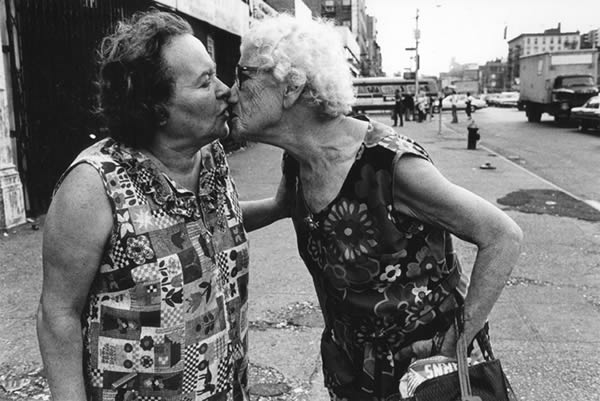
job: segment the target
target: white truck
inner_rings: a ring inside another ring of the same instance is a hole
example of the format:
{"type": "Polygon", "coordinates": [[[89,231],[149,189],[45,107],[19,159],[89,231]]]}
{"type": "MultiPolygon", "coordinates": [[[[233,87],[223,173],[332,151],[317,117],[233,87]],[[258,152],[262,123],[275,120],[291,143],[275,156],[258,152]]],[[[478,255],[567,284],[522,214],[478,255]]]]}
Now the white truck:
{"type": "Polygon", "coordinates": [[[569,119],[571,109],[582,105],[591,97],[598,94],[596,83],[598,76],[598,51],[594,49],[579,50],[544,53],[520,57],[520,90],[519,109],[525,109],[528,122],[539,122],[543,113],[547,113],[554,116],[556,122],[561,122],[569,119]]]}

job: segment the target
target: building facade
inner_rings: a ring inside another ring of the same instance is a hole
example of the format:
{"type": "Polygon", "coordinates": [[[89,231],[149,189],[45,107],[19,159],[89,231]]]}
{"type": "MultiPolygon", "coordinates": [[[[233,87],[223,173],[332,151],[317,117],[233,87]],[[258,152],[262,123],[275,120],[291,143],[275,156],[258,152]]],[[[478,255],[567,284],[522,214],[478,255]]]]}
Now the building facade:
{"type": "Polygon", "coordinates": [[[377,41],[377,20],[375,17],[367,15],[367,56],[366,60],[367,66],[367,76],[383,76],[384,74],[382,70],[382,60],[381,49],[377,41]]]}
{"type": "Polygon", "coordinates": [[[600,48],[600,28],[596,29],[588,32],[581,35],[580,42],[580,49],[587,49],[600,48]]]}
{"type": "Polygon", "coordinates": [[[293,15],[297,18],[311,18],[313,14],[311,9],[307,6],[303,0],[265,0],[272,8],[279,12],[285,12],[293,15]]]}
{"type": "MultiPolygon", "coordinates": [[[[228,85],[233,85],[241,38],[249,27],[251,20],[285,10],[301,18],[320,16],[322,10],[329,10],[330,4],[320,0],[132,0],[58,2],[54,0],[21,1],[15,0],[0,0],[4,62],[0,71],[0,230],[24,223],[26,213],[33,217],[46,212],[54,187],[60,176],[79,152],[106,135],[93,111],[95,98],[95,49],[100,40],[120,19],[129,17],[135,12],[153,7],[174,12],[186,19],[216,62],[218,76],[228,85]]],[[[337,0],[333,8],[339,18],[340,32],[353,74],[380,72],[380,51],[374,36],[376,31],[373,20],[369,37],[363,0],[337,0]]]]}
{"type": "Polygon", "coordinates": [[[311,10],[313,17],[320,17],[321,15],[321,6],[322,0],[304,0],[304,2],[309,9],[311,10]]]}
{"type": "Polygon", "coordinates": [[[480,67],[480,86],[483,93],[497,93],[511,89],[507,85],[506,81],[507,71],[507,63],[499,58],[495,60],[486,62],[486,64],[480,67]]]}
{"type": "Polygon", "coordinates": [[[365,0],[321,0],[321,16],[335,21],[337,25],[344,26],[348,28],[353,35],[359,47],[359,63],[358,68],[360,76],[369,76],[372,62],[369,58],[369,46],[366,9],[365,4],[365,0]]]}
{"type": "Polygon", "coordinates": [[[520,57],[548,52],[552,52],[570,50],[575,50],[580,48],[580,35],[579,31],[571,32],[561,32],[560,22],[557,28],[548,29],[541,33],[523,33],[508,41],[508,58],[507,79],[511,87],[518,86],[519,79],[520,57]]]}
{"type": "Polygon", "coordinates": [[[25,211],[33,217],[46,212],[55,185],[62,173],[81,150],[106,135],[93,111],[96,91],[95,84],[95,49],[101,38],[121,19],[151,7],[172,11],[182,16],[191,24],[195,34],[205,45],[217,63],[217,73],[227,85],[233,84],[241,37],[248,29],[250,18],[249,0],[130,0],[58,2],[54,0],[21,1],[0,0],[4,64],[0,82],[0,229],[23,223],[25,211]]]}
{"type": "MultiPolygon", "coordinates": [[[[16,144],[11,99],[12,89],[10,71],[11,60],[8,53],[3,52],[0,67],[0,229],[4,230],[26,222],[25,205],[23,187],[17,166],[16,144]]],[[[0,35],[3,49],[10,48],[11,41],[8,36],[5,2],[0,2],[0,35]]]]}

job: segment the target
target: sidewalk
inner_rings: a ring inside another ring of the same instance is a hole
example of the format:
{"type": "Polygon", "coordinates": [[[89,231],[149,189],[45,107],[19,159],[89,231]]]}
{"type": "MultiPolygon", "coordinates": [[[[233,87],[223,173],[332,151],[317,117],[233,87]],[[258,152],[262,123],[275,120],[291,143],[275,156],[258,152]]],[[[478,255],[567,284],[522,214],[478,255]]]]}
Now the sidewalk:
{"type": "MultiPolygon", "coordinates": [[[[525,237],[521,256],[509,282],[490,318],[494,349],[503,364],[520,399],[530,401],[600,401],[600,251],[600,224],[570,218],[518,212],[500,205],[522,227],[525,237]]],[[[325,401],[329,398],[323,388],[319,352],[319,341],[323,324],[311,279],[297,253],[292,225],[289,219],[249,234],[251,245],[250,311],[250,381],[253,400],[284,400],[325,401]]],[[[27,225],[0,237],[0,332],[0,382],[15,371],[30,379],[29,388],[40,382],[40,360],[35,337],[35,312],[41,284],[41,231],[34,231],[27,225]]],[[[420,123],[408,122],[397,131],[418,140],[430,153],[436,165],[447,178],[492,202],[520,189],[553,189],[547,183],[527,173],[516,165],[485,150],[485,131],[477,150],[466,150],[466,124],[443,126],[442,133],[438,134],[438,121],[420,123]],[[496,170],[483,170],[478,167],[488,162],[495,166],[496,170]]],[[[242,199],[255,199],[272,195],[279,181],[281,151],[268,145],[254,144],[229,156],[230,166],[242,199]]],[[[458,240],[457,250],[465,267],[471,266],[475,255],[475,247],[458,240]]],[[[15,392],[8,394],[0,388],[0,399],[22,400],[34,398],[15,392]]],[[[37,388],[38,400],[45,394],[45,388],[37,388]]],[[[374,117],[385,123],[390,123],[389,116],[374,117]]]]}
{"type": "MultiPolygon", "coordinates": [[[[507,160],[485,150],[485,131],[477,150],[466,150],[466,124],[450,125],[447,120],[438,135],[438,120],[421,123],[409,122],[396,130],[419,141],[430,153],[436,165],[451,181],[472,191],[504,209],[523,229],[525,236],[521,257],[508,284],[490,317],[493,345],[520,399],[530,401],[566,400],[579,401],[600,400],[600,270],[598,247],[600,243],[600,224],[569,218],[517,212],[497,204],[496,200],[516,190],[555,189],[507,160]],[[478,167],[488,162],[495,166],[496,170],[483,170],[478,167]]],[[[329,400],[323,388],[319,352],[319,341],[322,324],[310,278],[295,249],[295,237],[290,221],[284,221],[250,234],[252,272],[250,284],[251,304],[249,318],[252,323],[250,342],[250,358],[259,374],[268,370],[273,373],[271,381],[263,379],[266,384],[251,388],[255,395],[263,394],[263,400],[329,400]],[[265,396],[282,393],[273,397],[265,396]]],[[[275,190],[278,180],[281,151],[266,145],[254,145],[243,152],[232,155],[230,163],[241,196],[246,199],[268,196],[275,190]]],[[[473,264],[476,248],[459,240],[457,250],[466,269],[473,264]]],[[[389,116],[374,117],[389,125],[389,116]]]]}

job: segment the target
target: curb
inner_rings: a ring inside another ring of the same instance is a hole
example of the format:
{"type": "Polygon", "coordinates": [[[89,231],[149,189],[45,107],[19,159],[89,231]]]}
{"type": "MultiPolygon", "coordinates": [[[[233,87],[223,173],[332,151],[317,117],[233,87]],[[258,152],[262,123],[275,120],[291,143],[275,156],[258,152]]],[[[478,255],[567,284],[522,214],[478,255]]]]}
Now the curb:
{"type": "MultiPolygon", "coordinates": [[[[592,200],[586,200],[581,198],[567,190],[552,182],[527,169],[521,165],[513,161],[489,148],[483,145],[479,145],[479,147],[501,159],[510,164],[511,164],[529,175],[541,181],[557,190],[562,192],[575,199],[576,200],[586,204],[600,212],[600,202],[592,200]]],[[[462,135],[457,130],[450,126],[444,121],[443,124],[447,130],[449,130],[457,134],[462,135]]]]}

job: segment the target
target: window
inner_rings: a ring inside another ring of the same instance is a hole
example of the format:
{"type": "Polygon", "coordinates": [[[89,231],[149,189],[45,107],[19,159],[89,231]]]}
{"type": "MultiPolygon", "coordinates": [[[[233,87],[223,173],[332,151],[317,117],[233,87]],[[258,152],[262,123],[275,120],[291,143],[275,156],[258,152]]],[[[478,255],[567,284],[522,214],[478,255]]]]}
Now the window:
{"type": "Polygon", "coordinates": [[[333,0],[325,0],[325,1],[323,5],[323,11],[326,12],[334,12],[335,10],[335,5],[333,0]]]}
{"type": "Polygon", "coordinates": [[[527,44],[531,43],[530,42],[530,39],[532,38],[527,38],[527,44]]]}
{"type": "Polygon", "coordinates": [[[351,4],[351,0],[342,0],[342,5],[345,6],[350,6],[351,4]]]}

